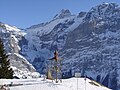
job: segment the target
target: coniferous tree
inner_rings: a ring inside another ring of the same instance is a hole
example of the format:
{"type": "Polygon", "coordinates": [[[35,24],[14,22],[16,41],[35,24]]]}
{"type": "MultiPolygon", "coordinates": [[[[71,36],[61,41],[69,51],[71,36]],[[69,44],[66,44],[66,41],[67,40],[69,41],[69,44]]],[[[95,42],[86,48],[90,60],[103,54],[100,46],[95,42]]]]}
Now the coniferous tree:
{"type": "Polygon", "coordinates": [[[0,78],[12,79],[13,77],[13,71],[10,67],[10,62],[8,58],[8,54],[7,56],[4,49],[4,46],[2,41],[0,38],[0,78]]]}

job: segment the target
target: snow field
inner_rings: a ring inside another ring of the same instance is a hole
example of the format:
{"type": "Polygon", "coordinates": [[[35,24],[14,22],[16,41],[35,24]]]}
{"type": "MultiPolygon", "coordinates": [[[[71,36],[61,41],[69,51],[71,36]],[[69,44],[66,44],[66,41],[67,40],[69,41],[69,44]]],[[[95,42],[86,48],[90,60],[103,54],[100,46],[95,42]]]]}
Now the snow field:
{"type": "Polygon", "coordinates": [[[59,81],[59,83],[55,83],[55,81],[52,82],[51,80],[45,80],[44,82],[43,78],[38,78],[40,79],[1,79],[0,81],[0,85],[9,84],[12,82],[13,84],[14,85],[10,87],[10,90],[77,90],[77,79],[78,81],[78,90],[85,90],[85,86],[86,86],[86,90],[111,90],[107,88],[103,86],[102,86],[99,84],[92,81],[88,79],[86,79],[86,83],[85,84],[85,80],[84,78],[80,78],[76,79],[78,78],[63,79],[61,84],[59,81]]]}

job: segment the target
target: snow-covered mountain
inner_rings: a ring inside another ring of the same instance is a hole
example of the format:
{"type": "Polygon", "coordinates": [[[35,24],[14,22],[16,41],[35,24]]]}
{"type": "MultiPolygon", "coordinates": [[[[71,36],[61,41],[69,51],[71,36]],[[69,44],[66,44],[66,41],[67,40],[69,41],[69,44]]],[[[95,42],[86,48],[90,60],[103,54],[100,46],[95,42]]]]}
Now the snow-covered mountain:
{"type": "Polygon", "coordinates": [[[20,40],[22,40],[23,36],[24,38],[25,33],[21,31],[21,30],[16,27],[11,26],[3,23],[0,23],[0,37],[4,43],[5,49],[7,54],[8,54],[10,61],[11,68],[13,68],[14,72],[14,77],[23,78],[30,78],[35,77],[36,74],[37,75],[38,75],[35,69],[32,65],[32,64],[29,63],[23,56],[19,54],[21,47],[19,45],[20,40]],[[33,74],[35,74],[34,76],[33,74]]]}
{"type": "Polygon", "coordinates": [[[50,21],[46,23],[42,23],[37,25],[32,26],[26,30],[26,33],[24,41],[21,45],[21,54],[29,60],[35,67],[40,73],[45,73],[46,68],[46,63],[48,63],[47,59],[53,56],[53,51],[57,49],[59,52],[59,56],[63,58],[64,58],[63,63],[63,67],[62,69],[64,73],[64,76],[70,77],[71,76],[77,71],[81,72],[82,76],[86,75],[91,78],[115,90],[119,89],[120,87],[120,74],[119,76],[120,70],[120,49],[119,51],[120,45],[120,14],[120,6],[114,3],[103,3],[99,5],[92,8],[87,12],[81,12],[77,15],[72,15],[69,10],[61,10],[59,14],[55,15],[55,17],[50,21]]]}
{"type": "MultiPolygon", "coordinates": [[[[75,72],[81,72],[82,76],[88,75],[86,76],[97,81],[112,89],[116,90],[120,90],[120,58],[119,60],[120,54],[120,6],[114,3],[103,3],[101,4],[96,6],[92,8],[87,12],[81,12],[77,15],[73,15],[69,10],[62,10],[57,14],[55,16],[51,21],[32,26],[26,30],[25,29],[24,33],[18,30],[16,36],[16,33],[12,31],[8,31],[12,33],[12,37],[17,41],[14,45],[8,46],[9,44],[6,45],[6,49],[12,52],[13,51],[18,53],[25,58],[41,73],[45,73],[47,64],[49,63],[48,58],[52,58],[54,50],[58,50],[59,52],[59,56],[64,59],[62,63],[63,63],[63,65],[62,69],[64,78],[70,77],[74,75],[75,72]],[[23,35],[19,35],[20,32],[23,35]],[[10,48],[13,47],[15,48],[10,48]]],[[[7,35],[3,36],[7,38],[7,35]]],[[[16,56],[19,54],[15,54],[16,56]]]]}
{"type": "Polygon", "coordinates": [[[66,40],[68,33],[75,29],[75,28],[79,26],[82,21],[82,20],[84,17],[85,13],[80,13],[83,14],[81,17],[75,15],[71,15],[69,10],[61,10],[59,14],[55,15],[55,17],[50,22],[44,23],[37,25],[35,25],[26,30],[25,40],[29,43],[26,44],[22,43],[22,47],[21,52],[35,67],[40,73],[45,73],[45,70],[47,59],[51,57],[54,50],[59,49],[57,50],[62,50],[66,42],[66,40]],[[68,13],[69,11],[69,15],[68,13]]]}

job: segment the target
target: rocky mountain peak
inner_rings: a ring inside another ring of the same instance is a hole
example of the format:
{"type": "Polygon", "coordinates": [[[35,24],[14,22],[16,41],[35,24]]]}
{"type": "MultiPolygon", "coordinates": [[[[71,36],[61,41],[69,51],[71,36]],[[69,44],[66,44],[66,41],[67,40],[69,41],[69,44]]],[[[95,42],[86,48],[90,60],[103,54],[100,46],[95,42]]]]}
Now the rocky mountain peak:
{"type": "Polygon", "coordinates": [[[119,5],[118,5],[115,3],[103,3],[101,4],[96,6],[90,9],[90,10],[87,14],[85,19],[88,20],[92,20],[90,19],[94,20],[93,19],[95,20],[97,19],[110,18],[114,18],[112,17],[116,18],[120,16],[120,9],[119,5]]]}
{"type": "Polygon", "coordinates": [[[5,27],[4,23],[0,22],[0,28],[5,28],[5,27]]]}
{"type": "Polygon", "coordinates": [[[108,12],[107,11],[110,12],[115,11],[113,10],[119,9],[119,5],[118,5],[115,3],[103,3],[101,4],[96,6],[91,9],[90,12],[100,11],[104,13],[108,12]],[[108,11],[108,10],[109,10],[110,11],[108,11]]]}
{"type": "Polygon", "coordinates": [[[56,14],[54,18],[56,19],[57,18],[62,18],[67,17],[71,15],[71,12],[67,9],[63,9],[58,13],[60,14],[56,14]]]}

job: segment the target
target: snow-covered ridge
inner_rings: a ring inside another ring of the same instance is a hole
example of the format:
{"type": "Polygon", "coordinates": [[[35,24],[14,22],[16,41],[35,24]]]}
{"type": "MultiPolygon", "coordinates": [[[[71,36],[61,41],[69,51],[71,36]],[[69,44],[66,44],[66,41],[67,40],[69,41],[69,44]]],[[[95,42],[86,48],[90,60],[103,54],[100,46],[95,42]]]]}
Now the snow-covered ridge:
{"type": "Polygon", "coordinates": [[[6,29],[6,32],[10,32],[15,35],[17,36],[18,35],[23,35],[23,36],[27,33],[23,32],[15,26],[11,26],[7,24],[1,23],[0,22],[0,26],[5,29],[3,30],[5,31],[6,29]]]}

